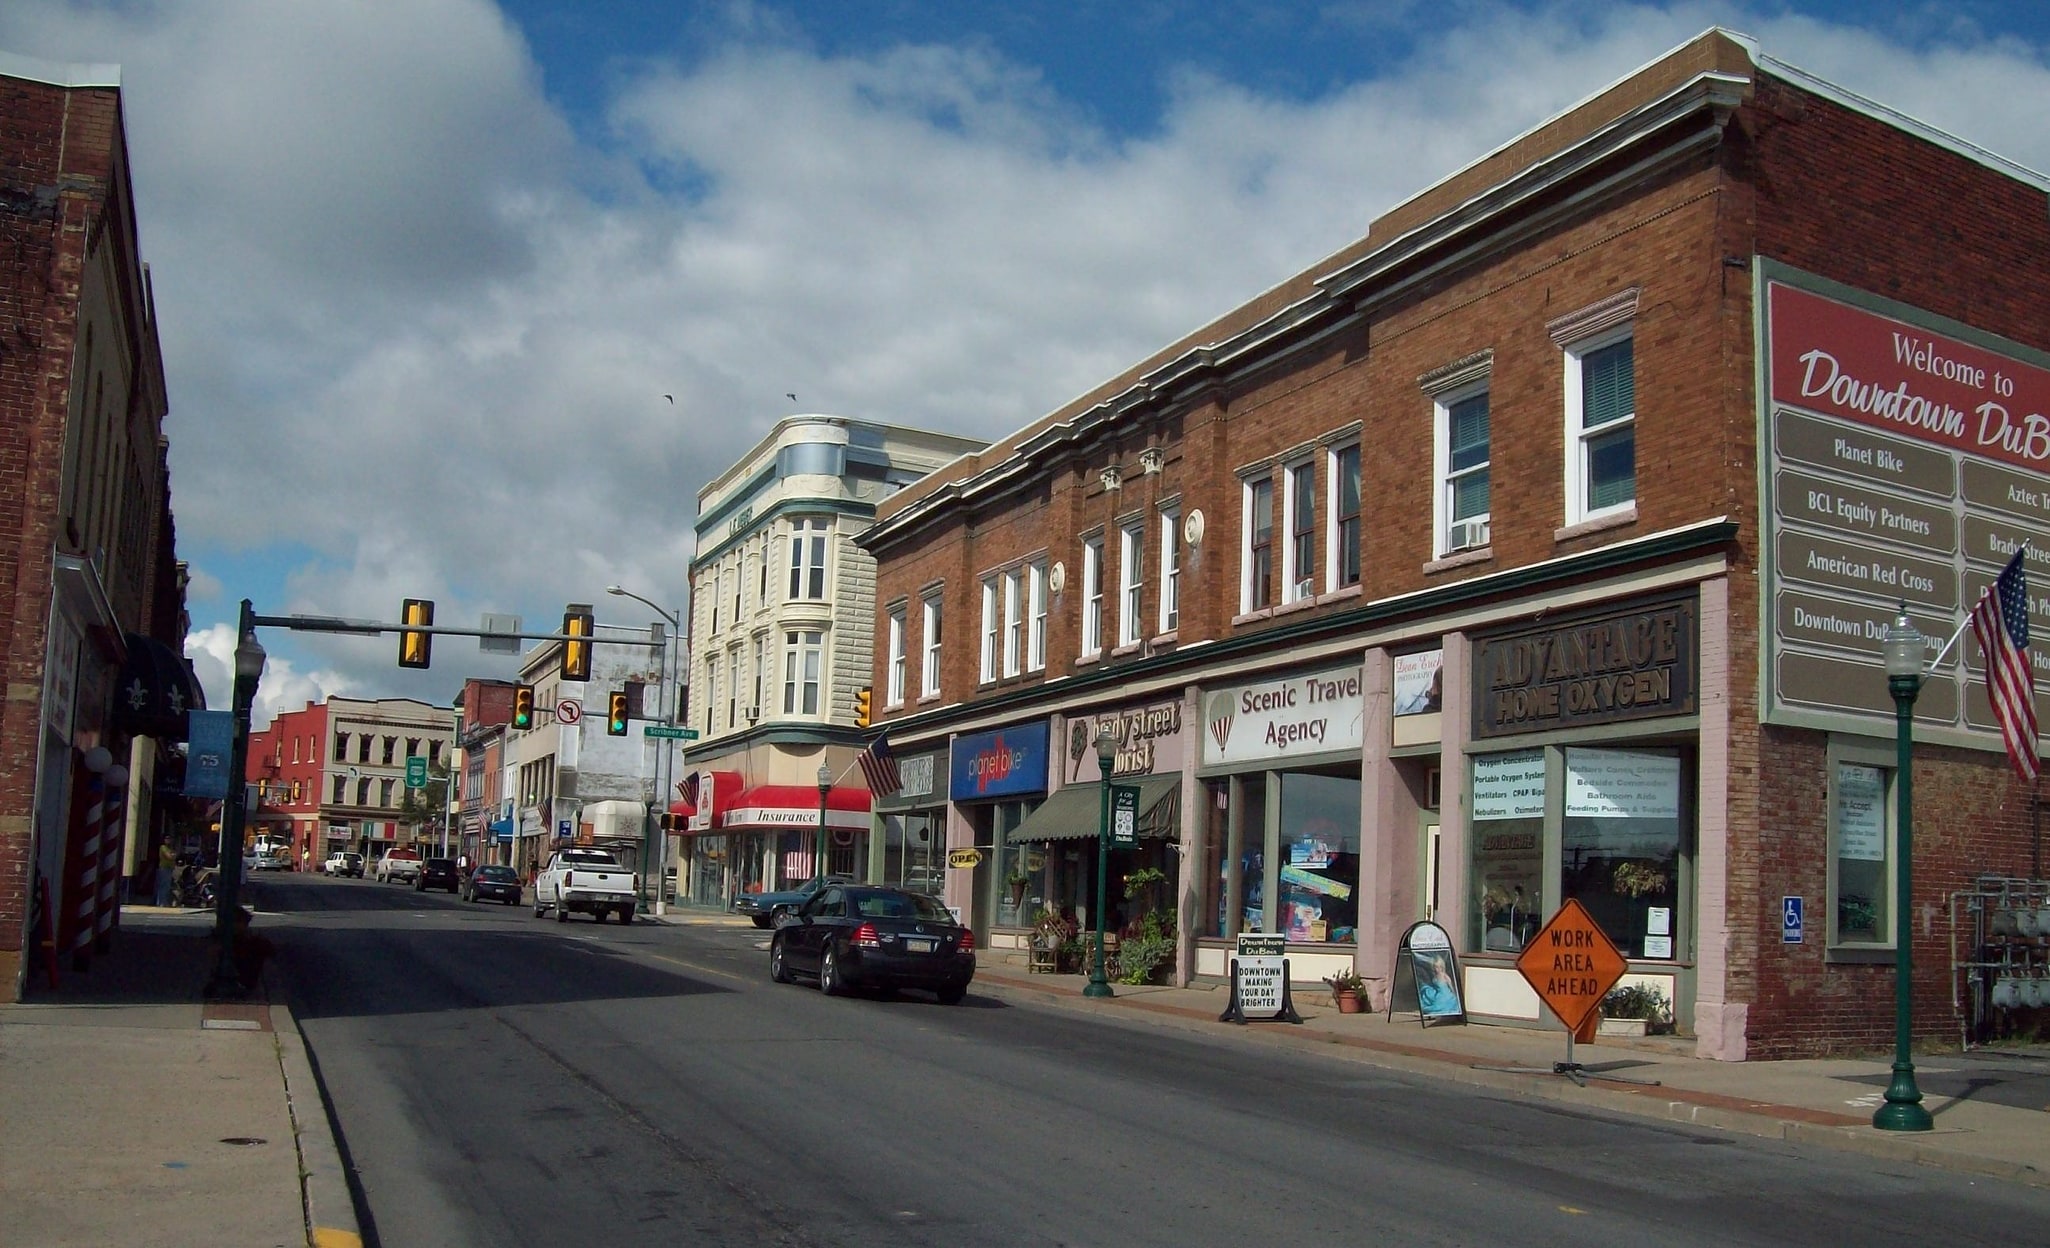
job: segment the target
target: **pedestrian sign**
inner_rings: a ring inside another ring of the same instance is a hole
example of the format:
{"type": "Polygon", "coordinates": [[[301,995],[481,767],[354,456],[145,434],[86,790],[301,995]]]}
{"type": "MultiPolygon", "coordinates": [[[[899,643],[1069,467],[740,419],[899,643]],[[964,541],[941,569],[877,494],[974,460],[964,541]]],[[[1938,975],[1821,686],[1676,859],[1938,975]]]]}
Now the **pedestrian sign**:
{"type": "Polygon", "coordinates": [[[424,789],[428,782],[428,773],[427,760],[424,756],[410,755],[406,760],[405,786],[409,789],[424,789]]]}
{"type": "Polygon", "coordinates": [[[1599,1007],[1601,1000],[1628,970],[1626,959],[1577,900],[1569,899],[1536,934],[1517,959],[1516,967],[1551,1012],[1571,1031],[1579,1032],[1599,1007]]]}

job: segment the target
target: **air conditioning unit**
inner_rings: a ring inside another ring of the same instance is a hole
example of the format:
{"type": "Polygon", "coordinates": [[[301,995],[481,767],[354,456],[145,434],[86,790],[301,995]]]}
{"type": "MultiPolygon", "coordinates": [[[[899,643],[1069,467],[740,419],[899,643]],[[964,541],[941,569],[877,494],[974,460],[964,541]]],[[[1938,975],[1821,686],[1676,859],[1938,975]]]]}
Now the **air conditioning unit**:
{"type": "Polygon", "coordinates": [[[1460,521],[1451,525],[1448,531],[1447,549],[1449,553],[1487,546],[1490,540],[1490,522],[1485,519],[1460,521]]]}
{"type": "Polygon", "coordinates": [[[1292,592],[1291,601],[1306,599],[1313,595],[1313,578],[1304,578],[1295,583],[1292,592]]]}

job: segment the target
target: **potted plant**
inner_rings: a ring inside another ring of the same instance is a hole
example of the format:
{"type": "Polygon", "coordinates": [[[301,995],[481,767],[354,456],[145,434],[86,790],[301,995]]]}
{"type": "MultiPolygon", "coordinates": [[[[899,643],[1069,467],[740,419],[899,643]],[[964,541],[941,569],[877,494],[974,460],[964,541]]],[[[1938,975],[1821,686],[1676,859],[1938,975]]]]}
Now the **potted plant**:
{"type": "Polygon", "coordinates": [[[1612,989],[1603,999],[1600,1005],[1601,1018],[1597,1034],[1608,1036],[1642,1037],[1655,1027],[1662,1030],[1670,1021],[1670,1005],[1663,991],[1653,984],[1636,983],[1612,989]]]}
{"type": "Polygon", "coordinates": [[[1031,874],[1021,867],[1014,867],[1006,877],[1010,892],[1010,901],[1014,906],[1022,903],[1027,888],[1031,881],[1031,874]]]}
{"type": "Polygon", "coordinates": [[[1334,1002],[1340,1013],[1357,1013],[1363,1010],[1366,997],[1366,985],[1361,976],[1351,967],[1325,977],[1323,981],[1332,989],[1334,1002]]]}

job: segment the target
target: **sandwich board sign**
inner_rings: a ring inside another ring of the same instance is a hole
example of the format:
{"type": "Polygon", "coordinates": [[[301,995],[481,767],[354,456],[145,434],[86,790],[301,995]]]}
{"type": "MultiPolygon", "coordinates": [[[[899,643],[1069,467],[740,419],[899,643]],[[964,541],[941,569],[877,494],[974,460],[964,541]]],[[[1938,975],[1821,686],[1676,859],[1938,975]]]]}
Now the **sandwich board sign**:
{"type": "Polygon", "coordinates": [[[1232,988],[1230,1001],[1218,1021],[1242,1024],[1251,1021],[1282,1021],[1300,1024],[1303,1020],[1293,1007],[1289,989],[1286,953],[1286,936],[1282,934],[1239,934],[1232,960],[1232,988]]]}
{"type": "Polygon", "coordinates": [[[1437,923],[1425,921],[1412,924],[1403,934],[1399,942],[1392,975],[1388,1019],[1397,1011],[1418,1013],[1421,1027],[1466,1023],[1457,957],[1448,933],[1437,923]]]}

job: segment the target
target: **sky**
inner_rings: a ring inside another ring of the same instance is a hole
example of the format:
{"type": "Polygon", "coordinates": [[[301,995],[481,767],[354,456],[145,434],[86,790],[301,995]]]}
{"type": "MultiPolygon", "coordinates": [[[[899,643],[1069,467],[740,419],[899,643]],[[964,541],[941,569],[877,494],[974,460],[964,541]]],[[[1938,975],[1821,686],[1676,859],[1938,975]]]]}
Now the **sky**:
{"type": "MultiPolygon", "coordinates": [[[[604,589],[615,583],[679,612],[686,603],[697,490],[790,414],[827,413],[996,439],[1362,236],[1375,215],[1715,24],[1756,37],[1764,51],[2037,170],[2050,170],[2050,3],[2014,1],[1556,3],[1551,0],[1206,0],[712,2],[608,0],[43,0],[0,7],[0,50],[49,61],[119,64],[143,258],[150,264],[171,409],[167,420],[178,553],[191,567],[189,654],[214,706],[226,706],[236,610],[396,620],[403,598],[434,599],[439,624],[474,627],[490,611],[551,631],[567,602],[595,603],[600,624],[644,626],[654,613],[604,589]]],[[[512,661],[444,635],[425,673],[396,667],[397,641],[269,631],[257,720],[331,695],[452,701],[466,677],[512,677],[512,661]]]]}

